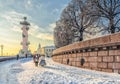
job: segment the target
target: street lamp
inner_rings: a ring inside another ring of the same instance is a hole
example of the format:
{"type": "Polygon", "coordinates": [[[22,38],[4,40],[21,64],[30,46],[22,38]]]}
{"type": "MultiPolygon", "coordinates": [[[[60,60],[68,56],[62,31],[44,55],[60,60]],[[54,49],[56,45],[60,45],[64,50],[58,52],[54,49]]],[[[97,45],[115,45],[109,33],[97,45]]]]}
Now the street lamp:
{"type": "Polygon", "coordinates": [[[3,47],[5,46],[1,45],[1,56],[3,56],[3,47]]]}

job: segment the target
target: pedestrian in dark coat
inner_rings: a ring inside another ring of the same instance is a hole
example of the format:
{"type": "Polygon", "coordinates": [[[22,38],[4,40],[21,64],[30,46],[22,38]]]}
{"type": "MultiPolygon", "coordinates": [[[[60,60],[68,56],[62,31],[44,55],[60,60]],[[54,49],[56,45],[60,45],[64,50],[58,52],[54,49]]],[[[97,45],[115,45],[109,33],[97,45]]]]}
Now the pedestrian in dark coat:
{"type": "Polygon", "coordinates": [[[17,54],[17,61],[19,58],[19,54],[17,54]]]}
{"type": "Polygon", "coordinates": [[[25,55],[27,59],[27,54],[25,54],[25,55]]]}

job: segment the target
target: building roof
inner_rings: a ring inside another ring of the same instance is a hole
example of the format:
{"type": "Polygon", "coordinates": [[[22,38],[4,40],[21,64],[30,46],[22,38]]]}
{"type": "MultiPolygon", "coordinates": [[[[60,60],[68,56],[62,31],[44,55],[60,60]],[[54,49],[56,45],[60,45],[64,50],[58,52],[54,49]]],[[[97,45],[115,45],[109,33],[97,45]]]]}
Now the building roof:
{"type": "Polygon", "coordinates": [[[55,46],[46,46],[43,48],[55,48],[55,46]]]}

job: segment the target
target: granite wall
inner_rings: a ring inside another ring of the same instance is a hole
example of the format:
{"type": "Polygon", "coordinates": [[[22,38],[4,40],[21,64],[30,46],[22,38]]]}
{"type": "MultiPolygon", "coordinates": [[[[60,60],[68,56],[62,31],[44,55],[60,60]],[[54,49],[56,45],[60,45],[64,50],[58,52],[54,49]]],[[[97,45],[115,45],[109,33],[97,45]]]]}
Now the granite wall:
{"type": "Polygon", "coordinates": [[[97,38],[95,38],[93,39],[80,42],[79,42],[62,47],[55,50],[54,49],[53,55],[52,57],[54,61],[64,64],[77,67],[90,69],[95,70],[107,72],[111,72],[120,73],[120,33],[115,33],[117,34],[113,34],[97,38]]]}

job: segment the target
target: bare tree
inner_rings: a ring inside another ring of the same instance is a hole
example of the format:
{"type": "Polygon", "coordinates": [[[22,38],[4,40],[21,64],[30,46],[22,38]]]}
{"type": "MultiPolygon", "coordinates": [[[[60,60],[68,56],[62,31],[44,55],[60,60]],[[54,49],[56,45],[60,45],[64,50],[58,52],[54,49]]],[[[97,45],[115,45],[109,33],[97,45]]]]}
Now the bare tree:
{"type": "Polygon", "coordinates": [[[91,28],[93,28],[93,27],[95,23],[96,20],[97,22],[98,18],[99,17],[95,16],[91,17],[91,14],[89,13],[93,13],[95,9],[96,8],[92,7],[92,4],[90,0],[72,0],[68,5],[62,12],[60,19],[58,22],[60,24],[56,24],[56,29],[55,27],[54,35],[55,43],[56,47],[61,47],[69,44],[73,42],[73,41],[77,36],[78,40],[78,41],[82,41],[83,39],[84,32],[85,33],[89,33],[90,35],[93,31],[92,32],[88,30],[91,28]]]}
{"type": "MultiPolygon", "coordinates": [[[[68,20],[69,16],[68,18],[67,15],[65,19],[63,15],[62,15],[60,19],[61,20],[62,28],[63,28],[62,31],[64,35],[66,44],[65,45],[71,44],[74,37],[73,35],[74,35],[73,31],[72,30],[71,31],[72,27],[69,22],[69,18],[68,20]]],[[[64,14],[66,13],[62,13],[64,14]]]]}
{"type": "Polygon", "coordinates": [[[97,11],[98,12],[94,12],[93,16],[99,16],[102,21],[102,23],[104,26],[104,30],[108,31],[110,33],[114,33],[120,31],[120,0],[91,0],[97,11]]]}
{"type": "Polygon", "coordinates": [[[56,22],[56,28],[54,30],[54,41],[56,48],[57,48],[70,44],[70,40],[69,39],[72,35],[71,36],[69,30],[66,30],[67,28],[66,29],[63,23],[64,22],[60,20],[56,22]],[[69,33],[68,34],[68,32],[69,32],[69,33]],[[69,37],[69,35],[70,35],[70,36],[69,37]]]}
{"type": "Polygon", "coordinates": [[[56,26],[54,30],[54,43],[57,49],[58,48],[62,46],[61,39],[61,28],[58,24],[57,22],[56,25],[56,26]]]}
{"type": "Polygon", "coordinates": [[[71,30],[74,30],[75,32],[79,32],[78,37],[79,37],[79,41],[82,41],[83,39],[83,33],[86,32],[90,32],[85,30],[89,27],[91,26],[89,25],[91,25],[97,20],[96,17],[92,17],[89,15],[89,11],[92,10],[91,3],[90,4],[89,0],[72,0],[72,2],[63,10],[62,17],[64,19],[66,19],[67,23],[65,24],[69,24],[71,27],[70,26],[71,30]]]}
{"type": "Polygon", "coordinates": [[[59,48],[59,40],[57,39],[58,37],[58,28],[56,26],[54,29],[54,43],[56,48],[59,48]]]}

